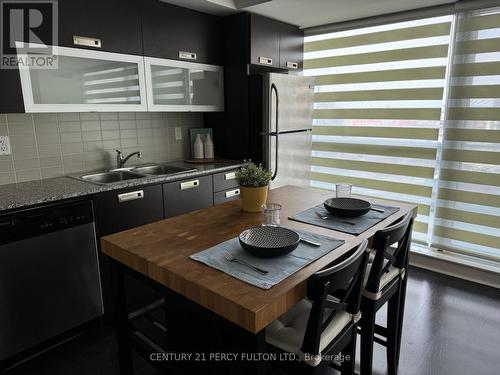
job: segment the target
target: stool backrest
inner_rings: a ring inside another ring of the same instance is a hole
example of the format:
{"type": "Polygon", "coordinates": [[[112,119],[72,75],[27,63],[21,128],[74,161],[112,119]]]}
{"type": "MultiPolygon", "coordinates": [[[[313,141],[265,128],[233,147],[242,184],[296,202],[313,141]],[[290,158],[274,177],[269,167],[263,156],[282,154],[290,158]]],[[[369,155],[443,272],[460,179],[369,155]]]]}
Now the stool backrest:
{"type": "Polygon", "coordinates": [[[360,309],[360,303],[363,284],[363,279],[369,254],[367,247],[368,241],[364,240],[352,255],[340,263],[317,272],[310,277],[308,283],[308,297],[312,302],[312,306],[301,350],[305,353],[315,354],[319,354],[319,349],[321,334],[337,314],[346,311],[351,314],[358,314],[360,309]]]}
{"type": "Polygon", "coordinates": [[[376,294],[379,290],[380,280],[383,274],[388,271],[389,267],[393,266],[399,269],[406,269],[408,265],[410,247],[413,222],[412,212],[408,212],[404,217],[394,224],[376,232],[373,239],[372,247],[375,252],[374,259],[366,285],[366,290],[376,294]],[[392,253],[387,250],[394,244],[397,244],[392,253]]]}

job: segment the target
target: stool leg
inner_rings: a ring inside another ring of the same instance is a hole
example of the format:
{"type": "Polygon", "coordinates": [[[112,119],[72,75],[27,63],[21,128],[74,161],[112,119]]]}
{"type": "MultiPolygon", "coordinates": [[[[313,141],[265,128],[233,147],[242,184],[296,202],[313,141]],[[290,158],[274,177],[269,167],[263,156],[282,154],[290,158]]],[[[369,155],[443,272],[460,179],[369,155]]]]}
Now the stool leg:
{"type": "Polygon", "coordinates": [[[354,325],[353,330],[349,344],[345,348],[342,352],[343,356],[349,356],[349,360],[344,360],[341,364],[341,375],[353,375],[355,372],[355,357],[356,351],[357,329],[357,325],[354,325]]]}
{"type": "Polygon", "coordinates": [[[397,374],[397,359],[398,345],[400,336],[399,331],[400,326],[399,324],[400,318],[399,314],[400,310],[400,293],[401,285],[399,285],[396,293],[388,300],[387,309],[387,342],[386,349],[388,372],[389,375],[393,375],[397,374]]]}
{"type": "Polygon", "coordinates": [[[361,329],[361,347],[360,370],[360,375],[372,375],[373,349],[374,342],[375,320],[375,307],[373,302],[369,301],[363,306],[361,319],[360,323],[361,329]]]}
{"type": "Polygon", "coordinates": [[[400,289],[399,315],[398,324],[399,324],[398,331],[398,337],[396,357],[396,366],[398,366],[399,362],[400,352],[401,346],[401,342],[403,327],[403,323],[405,304],[406,297],[407,279],[408,276],[406,271],[405,277],[402,281],[400,289]]]}

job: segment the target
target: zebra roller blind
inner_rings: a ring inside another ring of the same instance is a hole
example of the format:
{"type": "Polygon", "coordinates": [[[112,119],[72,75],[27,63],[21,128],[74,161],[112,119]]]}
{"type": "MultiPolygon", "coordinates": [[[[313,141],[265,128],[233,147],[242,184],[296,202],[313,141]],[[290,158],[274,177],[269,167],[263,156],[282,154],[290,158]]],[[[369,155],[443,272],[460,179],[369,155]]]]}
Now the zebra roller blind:
{"type": "Polygon", "coordinates": [[[477,255],[496,259],[500,259],[500,86],[500,7],[499,8],[458,15],[456,26],[455,46],[451,69],[450,91],[440,173],[439,193],[432,240],[435,247],[456,249],[477,255]]]}
{"type": "Polygon", "coordinates": [[[306,37],[304,51],[304,74],[316,77],[314,113],[311,186],[332,190],[335,183],[346,182],[353,184],[353,193],[416,203],[420,207],[413,236],[414,240],[438,248],[462,252],[500,261],[500,7],[487,10],[390,24],[306,37]]]}
{"type": "Polygon", "coordinates": [[[416,203],[419,207],[419,215],[415,224],[414,240],[426,241],[434,180],[437,143],[442,119],[442,105],[452,16],[434,18],[332,33],[306,38],[304,58],[305,74],[316,76],[315,87],[315,109],[313,119],[312,186],[331,189],[335,182],[347,182],[354,185],[353,192],[369,196],[380,197],[416,203]]]}

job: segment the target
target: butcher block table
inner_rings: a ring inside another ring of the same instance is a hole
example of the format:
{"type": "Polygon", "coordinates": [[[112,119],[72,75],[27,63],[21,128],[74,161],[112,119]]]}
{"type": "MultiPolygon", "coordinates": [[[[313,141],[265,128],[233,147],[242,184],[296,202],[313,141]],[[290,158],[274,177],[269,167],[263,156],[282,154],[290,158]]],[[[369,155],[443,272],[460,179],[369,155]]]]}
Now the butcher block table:
{"type": "MultiPolygon", "coordinates": [[[[244,230],[262,223],[262,213],[248,213],[241,210],[240,201],[233,201],[111,235],[101,238],[102,252],[112,260],[112,289],[121,374],[131,374],[131,348],[135,346],[130,338],[123,279],[124,274],[128,273],[145,280],[164,292],[166,310],[172,312],[171,319],[175,320],[172,330],[182,332],[182,325],[190,325],[189,320],[183,320],[185,306],[198,310],[198,316],[207,316],[207,327],[212,327],[204,335],[218,335],[217,346],[211,346],[207,352],[218,351],[261,353],[265,351],[265,327],[286,312],[306,296],[307,280],[313,273],[341,259],[365,239],[371,240],[377,230],[384,228],[410,212],[415,217],[418,211],[415,205],[366,197],[372,203],[398,207],[401,209],[358,236],[288,220],[289,216],[322,203],[327,198],[332,197],[332,192],[288,186],[270,190],[267,201],[283,205],[281,219],[283,225],[343,240],[344,244],[295,273],[268,290],[264,290],[246,283],[188,257],[237,236],[244,230]],[[174,310],[184,311],[177,316],[174,310]]],[[[263,362],[256,360],[239,367],[233,364],[230,369],[224,369],[224,373],[264,373],[263,362]]],[[[188,341],[201,345],[202,337],[190,337],[188,341]]],[[[174,341],[182,338],[171,338],[167,331],[167,340],[174,341]]],[[[208,369],[210,364],[206,363],[199,369],[208,369]]],[[[212,373],[221,372],[220,367],[212,373]]]]}

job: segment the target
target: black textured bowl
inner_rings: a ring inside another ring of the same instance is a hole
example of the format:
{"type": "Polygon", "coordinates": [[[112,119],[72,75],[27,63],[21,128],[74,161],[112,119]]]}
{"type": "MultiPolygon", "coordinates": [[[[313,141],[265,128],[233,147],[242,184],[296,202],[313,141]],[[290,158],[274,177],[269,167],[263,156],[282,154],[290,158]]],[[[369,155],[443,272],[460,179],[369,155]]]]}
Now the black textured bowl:
{"type": "Polygon", "coordinates": [[[355,217],[360,216],[365,214],[369,211],[371,207],[371,203],[367,201],[359,199],[353,198],[331,198],[324,201],[324,206],[328,211],[334,215],[338,216],[347,217],[355,217]]]}
{"type": "Polygon", "coordinates": [[[296,249],[300,241],[300,236],[295,231],[283,227],[271,226],[261,226],[248,229],[242,232],[239,236],[239,241],[243,249],[255,256],[267,258],[275,257],[287,254],[296,249]]]}

